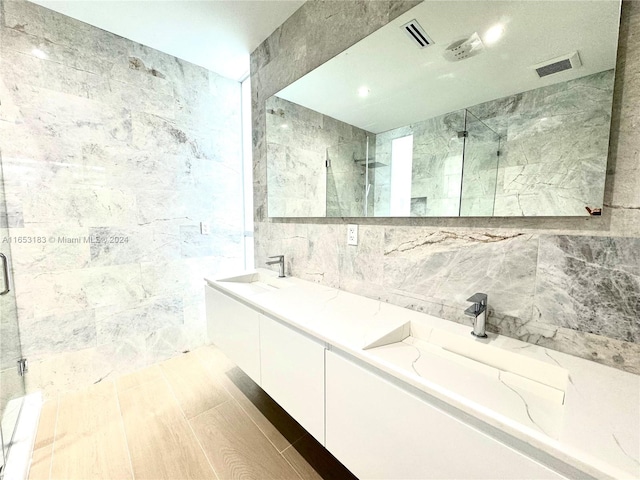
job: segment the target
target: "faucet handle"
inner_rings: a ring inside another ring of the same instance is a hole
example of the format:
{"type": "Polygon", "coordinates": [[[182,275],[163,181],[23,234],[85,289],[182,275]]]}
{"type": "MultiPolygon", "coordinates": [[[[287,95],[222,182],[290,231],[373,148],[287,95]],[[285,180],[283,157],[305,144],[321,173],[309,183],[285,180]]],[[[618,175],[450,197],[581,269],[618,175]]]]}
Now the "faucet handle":
{"type": "Polygon", "coordinates": [[[478,304],[487,305],[488,295],[483,293],[475,293],[475,294],[466,300],[469,302],[478,303],[478,304]]]}

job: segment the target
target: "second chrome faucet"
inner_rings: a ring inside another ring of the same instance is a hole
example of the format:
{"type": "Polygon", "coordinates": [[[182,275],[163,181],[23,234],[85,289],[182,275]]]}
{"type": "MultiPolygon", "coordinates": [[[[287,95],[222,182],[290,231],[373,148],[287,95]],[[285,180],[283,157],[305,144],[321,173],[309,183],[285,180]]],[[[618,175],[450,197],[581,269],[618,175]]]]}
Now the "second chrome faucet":
{"type": "Polygon", "coordinates": [[[272,259],[278,259],[276,260],[272,261],[268,261],[267,260],[266,265],[273,265],[278,264],[279,266],[279,277],[281,278],[285,277],[284,259],[284,255],[276,255],[278,256],[274,256],[268,257],[272,259]]]}
{"type": "Polygon", "coordinates": [[[483,293],[477,293],[466,300],[474,303],[464,311],[465,315],[473,317],[473,328],[472,335],[482,338],[486,338],[487,337],[485,329],[486,327],[486,322],[488,311],[488,295],[483,293]]]}

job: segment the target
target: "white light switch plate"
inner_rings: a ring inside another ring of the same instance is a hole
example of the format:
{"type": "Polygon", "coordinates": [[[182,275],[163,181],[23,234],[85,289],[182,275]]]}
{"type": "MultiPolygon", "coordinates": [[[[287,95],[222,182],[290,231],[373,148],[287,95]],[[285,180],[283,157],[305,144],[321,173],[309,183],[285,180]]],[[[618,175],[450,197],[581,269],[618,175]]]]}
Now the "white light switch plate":
{"type": "Polygon", "coordinates": [[[358,243],[358,225],[354,224],[349,224],[347,230],[347,244],[350,245],[357,245],[358,243]]]}
{"type": "Polygon", "coordinates": [[[208,235],[210,232],[210,227],[208,223],[204,222],[200,222],[200,230],[201,234],[206,235],[208,235]]]}

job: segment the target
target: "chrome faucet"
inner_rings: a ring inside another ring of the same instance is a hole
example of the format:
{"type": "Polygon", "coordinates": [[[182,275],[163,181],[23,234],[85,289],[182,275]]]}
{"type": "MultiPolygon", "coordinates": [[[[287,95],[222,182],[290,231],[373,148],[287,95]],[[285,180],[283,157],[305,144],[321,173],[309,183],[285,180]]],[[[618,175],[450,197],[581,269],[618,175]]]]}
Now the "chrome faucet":
{"type": "Polygon", "coordinates": [[[270,265],[279,264],[279,277],[281,278],[285,277],[284,255],[279,255],[275,256],[272,256],[268,258],[277,259],[279,260],[272,261],[268,261],[267,260],[266,265],[270,265]]]}
{"type": "Polygon", "coordinates": [[[483,293],[477,293],[466,300],[474,303],[464,311],[465,314],[474,318],[472,335],[482,338],[486,338],[487,336],[485,331],[488,307],[487,305],[488,295],[483,293]]]}

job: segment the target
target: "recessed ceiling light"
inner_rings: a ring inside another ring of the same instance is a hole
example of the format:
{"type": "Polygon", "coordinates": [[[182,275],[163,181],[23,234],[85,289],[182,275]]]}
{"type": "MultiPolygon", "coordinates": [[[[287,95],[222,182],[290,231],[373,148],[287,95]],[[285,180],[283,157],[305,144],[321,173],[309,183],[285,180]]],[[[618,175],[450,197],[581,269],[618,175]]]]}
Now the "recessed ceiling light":
{"type": "Polygon", "coordinates": [[[368,87],[364,86],[363,86],[358,89],[358,95],[361,97],[365,97],[369,95],[370,94],[370,90],[368,87]]]}
{"type": "Polygon", "coordinates": [[[504,32],[504,26],[501,24],[496,24],[487,30],[483,36],[483,40],[485,44],[490,45],[497,42],[502,36],[504,32]]]}

